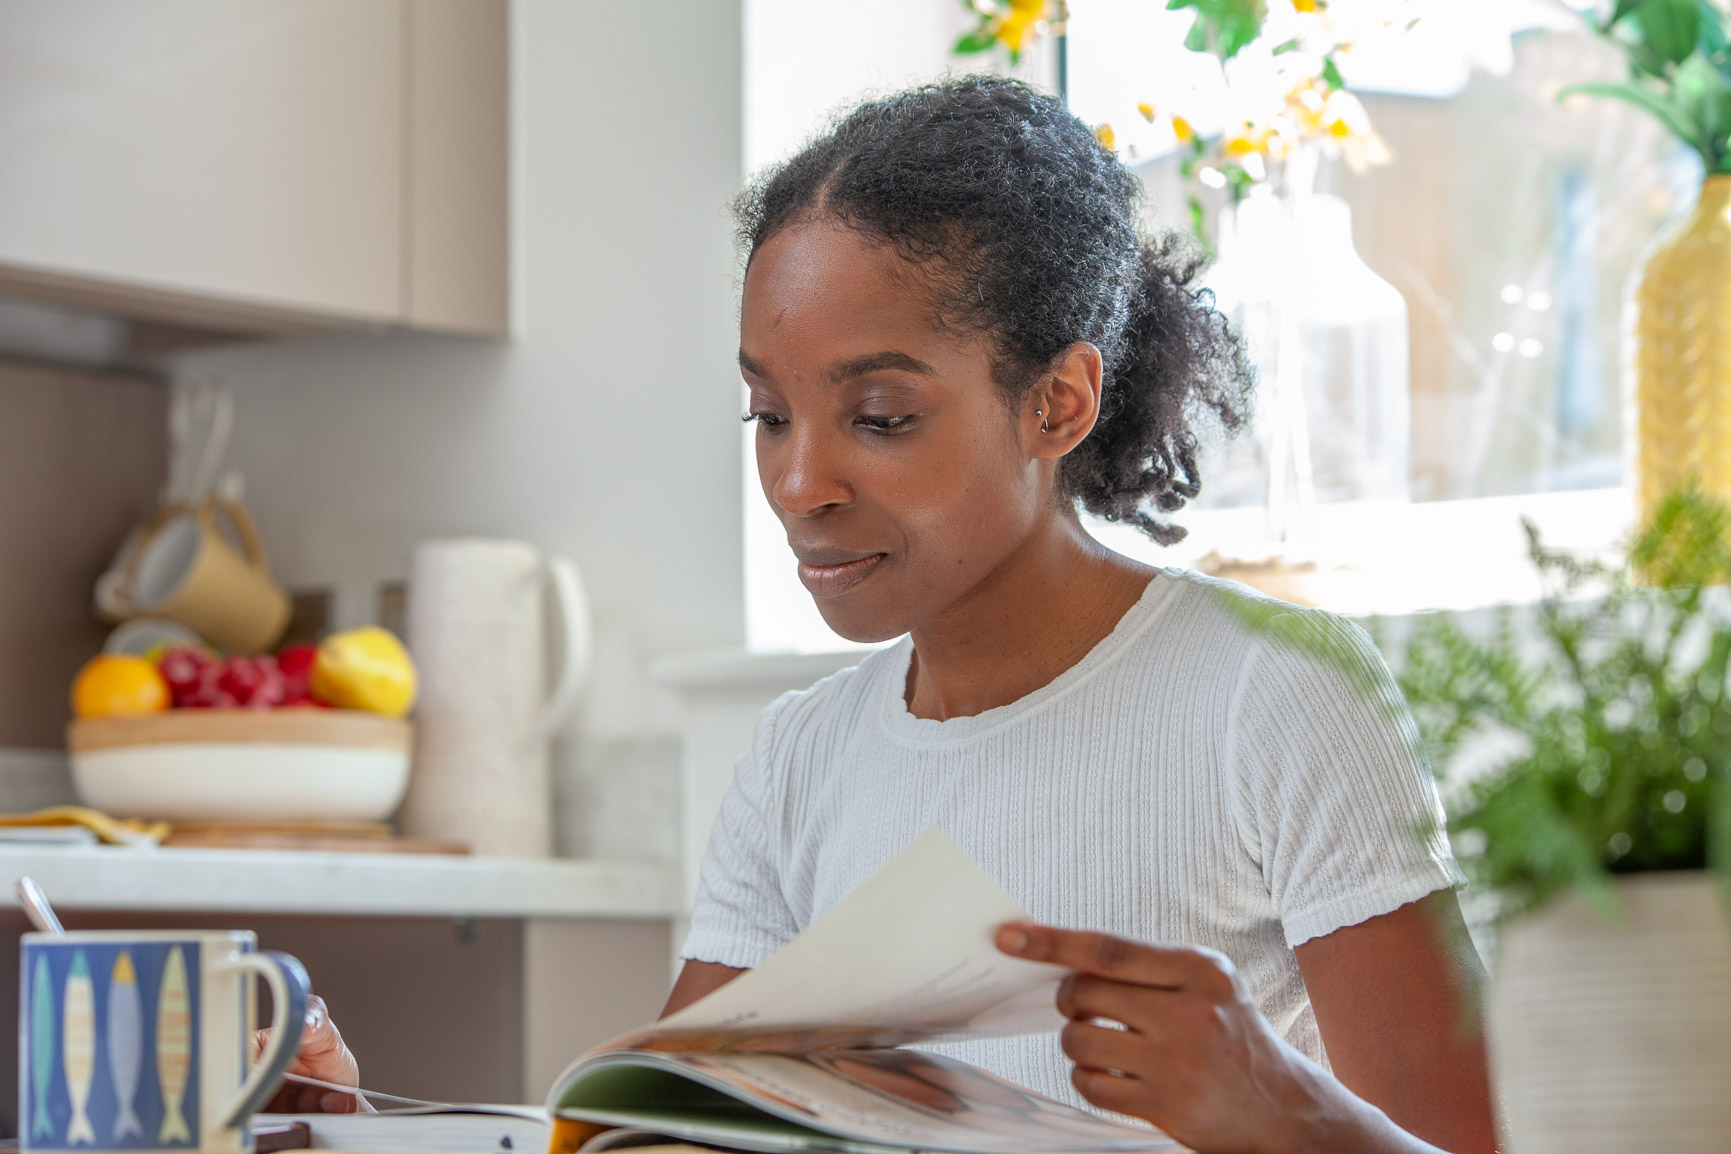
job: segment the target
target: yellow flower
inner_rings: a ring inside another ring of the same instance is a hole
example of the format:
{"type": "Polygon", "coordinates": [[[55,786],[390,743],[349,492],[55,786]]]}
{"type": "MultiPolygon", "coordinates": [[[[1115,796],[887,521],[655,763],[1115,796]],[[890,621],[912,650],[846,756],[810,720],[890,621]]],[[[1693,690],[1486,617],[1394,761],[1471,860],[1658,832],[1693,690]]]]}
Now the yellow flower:
{"type": "Polygon", "coordinates": [[[1268,133],[1263,133],[1234,135],[1227,138],[1224,144],[1224,150],[1228,156],[1240,157],[1260,153],[1266,149],[1268,141],[1268,133]]]}
{"type": "Polygon", "coordinates": [[[1010,12],[1000,20],[993,35],[1007,47],[1012,54],[1019,54],[1026,46],[1030,36],[1044,17],[1047,0],[1010,0],[1010,12]]]}
{"type": "Polygon", "coordinates": [[[1137,103],[1137,111],[1150,123],[1154,122],[1156,110],[1153,104],[1146,102],[1137,103]]]}
{"type": "Polygon", "coordinates": [[[1394,157],[1386,143],[1375,130],[1362,103],[1349,92],[1340,89],[1329,97],[1323,116],[1324,128],[1330,142],[1355,174],[1361,174],[1369,168],[1390,163],[1394,157]]]}
{"type": "Polygon", "coordinates": [[[1171,118],[1174,133],[1178,141],[1182,144],[1190,143],[1196,135],[1192,124],[1182,117],[1175,115],[1171,118]]]}
{"type": "Polygon", "coordinates": [[[1317,11],[1317,0],[1293,0],[1293,6],[1295,11],[1301,13],[1313,13],[1317,11]]]}
{"type": "Polygon", "coordinates": [[[1104,148],[1110,151],[1116,151],[1115,133],[1110,124],[1102,124],[1094,128],[1094,134],[1104,148]]]}

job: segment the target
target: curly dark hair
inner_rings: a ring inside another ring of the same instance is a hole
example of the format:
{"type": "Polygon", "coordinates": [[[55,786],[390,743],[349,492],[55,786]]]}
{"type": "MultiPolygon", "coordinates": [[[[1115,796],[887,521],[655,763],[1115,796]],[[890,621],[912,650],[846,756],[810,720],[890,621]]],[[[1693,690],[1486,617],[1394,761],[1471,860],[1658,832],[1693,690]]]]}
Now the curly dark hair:
{"type": "Polygon", "coordinates": [[[1142,185],[1062,103],[1015,79],[969,76],[930,84],[860,105],[793,157],[754,180],[734,203],[741,244],[750,258],[767,239],[795,221],[822,215],[888,243],[915,265],[935,291],[942,320],[991,337],[997,349],[994,376],[1017,403],[1071,343],[1088,340],[1100,349],[1106,367],[1101,411],[1094,430],[1060,465],[1061,493],[1097,516],[1133,524],[1164,545],[1180,540],[1186,531],[1164,518],[1200,492],[1197,423],[1211,413],[1229,433],[1245,422],[1253,378],[1239,338],[1196,282],[1206,262],[1191,241],[1172,232],[1148,240],[1138,227],[1142,185]]]}

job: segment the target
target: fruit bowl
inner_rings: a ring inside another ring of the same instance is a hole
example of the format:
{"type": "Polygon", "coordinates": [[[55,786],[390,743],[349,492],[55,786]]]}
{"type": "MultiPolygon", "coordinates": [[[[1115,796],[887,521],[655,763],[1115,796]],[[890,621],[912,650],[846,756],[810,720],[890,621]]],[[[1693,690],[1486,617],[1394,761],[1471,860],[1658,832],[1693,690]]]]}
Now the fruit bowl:
{"type": "Polygon", "coordinates": [[[81,803],[116,816],[202,822],[263,821],[382,821],[395,811],[408,785],[413,727],[405,720],[361,711],[298,708],[271,710],[179,709],[143,715],[79,718],[67,727],[73,786],[81,803]]]}

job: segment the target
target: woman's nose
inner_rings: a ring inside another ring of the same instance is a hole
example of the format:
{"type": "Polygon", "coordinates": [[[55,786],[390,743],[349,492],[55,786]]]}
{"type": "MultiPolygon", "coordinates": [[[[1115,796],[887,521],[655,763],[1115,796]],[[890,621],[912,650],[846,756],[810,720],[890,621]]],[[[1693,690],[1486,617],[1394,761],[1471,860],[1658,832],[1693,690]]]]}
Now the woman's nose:
{"type": "MultiPolygon", "coordinates": [[[[804,517],[849,504],[853,498],[852,487],[845,482],[839,459],[825,438],[808,424],[804,429],[792,428],[772,463],[774,479],[768,487],[771,501],[787,515],[804,517]]],[[[760,461],[764,460],[764,447],[759,446],[760,461]]]]}

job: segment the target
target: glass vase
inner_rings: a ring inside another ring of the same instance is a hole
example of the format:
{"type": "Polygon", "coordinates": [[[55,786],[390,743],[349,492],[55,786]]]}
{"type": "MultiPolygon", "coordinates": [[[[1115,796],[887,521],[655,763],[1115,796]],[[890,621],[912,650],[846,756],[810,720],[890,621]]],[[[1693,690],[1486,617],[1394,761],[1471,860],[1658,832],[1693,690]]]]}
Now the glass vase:
{"type": "Polygon", "coordinates": [[[1242,328],[1259,380],[1253,438],[1227,467],[1219,490],[1244,492],[1250,471],[1268,511],[1268,535],[1275,552],[1290,559],[1307,559],[1315,503],[1354,500],[1405,500],[1409,497],[1410,419],[1407,311],[1401,293],[1367,267],[1352,244],[1350,207],[1341,199],[1297,189],[1279,196],[1266,186],[1256,189],[1222,219],[1219,260],[1207,278],[1221,308],[1242,328]]]}

